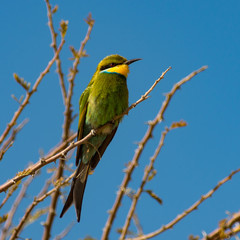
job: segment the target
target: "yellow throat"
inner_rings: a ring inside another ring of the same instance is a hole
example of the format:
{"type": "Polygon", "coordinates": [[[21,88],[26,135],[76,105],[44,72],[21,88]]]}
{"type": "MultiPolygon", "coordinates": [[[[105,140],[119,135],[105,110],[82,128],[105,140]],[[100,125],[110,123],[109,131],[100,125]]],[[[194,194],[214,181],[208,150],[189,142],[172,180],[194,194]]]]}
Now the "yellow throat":
{"type": "Polygon", "coordinates": [[[124,64],[120,65],[118,65],[107,69],[102,71],[103,72],[111,73],[115,73],[120,74],[126,77],[127,78],[129,72],[129,68],[128,65],[124,64]]]}

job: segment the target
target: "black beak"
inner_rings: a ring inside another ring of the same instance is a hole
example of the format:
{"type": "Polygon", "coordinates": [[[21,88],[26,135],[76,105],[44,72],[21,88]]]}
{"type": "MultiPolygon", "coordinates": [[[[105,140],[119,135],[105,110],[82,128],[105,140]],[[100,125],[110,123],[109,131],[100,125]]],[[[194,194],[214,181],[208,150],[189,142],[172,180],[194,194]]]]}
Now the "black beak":
{"type": "Polygon", "coordinates": [[[140,58],[135,59],[128,60],[125,62],[123,63],[127,65],[133,64],[132,63],[143,59],[140,58]]]}

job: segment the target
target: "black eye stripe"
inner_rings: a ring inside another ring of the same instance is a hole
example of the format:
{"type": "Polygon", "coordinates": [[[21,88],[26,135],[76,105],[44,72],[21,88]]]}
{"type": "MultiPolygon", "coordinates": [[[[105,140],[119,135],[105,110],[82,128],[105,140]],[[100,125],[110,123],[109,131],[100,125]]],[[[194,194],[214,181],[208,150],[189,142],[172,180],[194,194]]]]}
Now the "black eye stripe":
{"type": "Polygon", "coordinates": [[[110,68],[121,64],[119,63],[112,63],[105,65],[100,68],[100,71],[110,68]]]}

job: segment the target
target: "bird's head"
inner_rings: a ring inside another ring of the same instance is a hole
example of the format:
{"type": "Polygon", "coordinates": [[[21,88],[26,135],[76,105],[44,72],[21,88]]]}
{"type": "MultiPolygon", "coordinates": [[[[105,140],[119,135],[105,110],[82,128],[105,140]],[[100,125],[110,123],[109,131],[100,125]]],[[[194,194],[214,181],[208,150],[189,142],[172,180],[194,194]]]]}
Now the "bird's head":
{"type": "Polygon", "coordinates": [[[126,77],[126,79],[129,72],[129,68],[128,66],[132,63],[142,59],[136,59],[128,60],[125,58],[119,55],[115,54],[116,55],[111,55],[106,57],[98,64],[97,71],[99,73],[114,73],[122,75],[126,77]]]}

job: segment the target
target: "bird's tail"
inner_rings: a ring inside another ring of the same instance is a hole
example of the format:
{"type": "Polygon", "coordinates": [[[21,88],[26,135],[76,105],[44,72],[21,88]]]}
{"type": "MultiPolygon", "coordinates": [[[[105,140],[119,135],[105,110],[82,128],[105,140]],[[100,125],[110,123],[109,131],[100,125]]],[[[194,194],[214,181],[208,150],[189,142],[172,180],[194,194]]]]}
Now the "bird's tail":
{"type": "Polygon", "coordinates": [[[67,199],[60,215],[60,219],[61,218],[72,204],[73,203],[74,203],[78,222],[80,221],[81,210],[83,197],[86,184],[88,176],[89,168],[90,164],[84,164],[82,161],[79,166],[73,179],[71,189],[67,199]]]}

